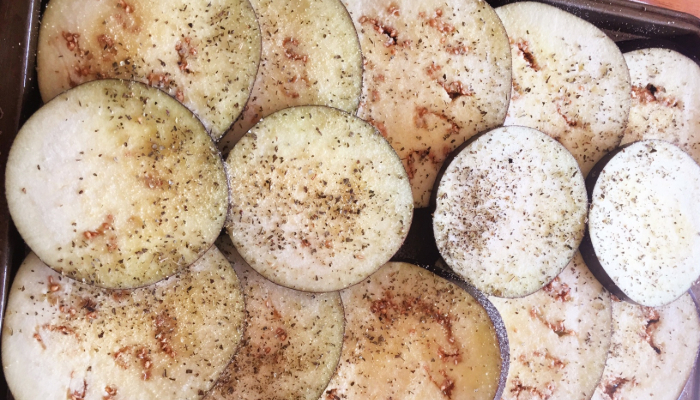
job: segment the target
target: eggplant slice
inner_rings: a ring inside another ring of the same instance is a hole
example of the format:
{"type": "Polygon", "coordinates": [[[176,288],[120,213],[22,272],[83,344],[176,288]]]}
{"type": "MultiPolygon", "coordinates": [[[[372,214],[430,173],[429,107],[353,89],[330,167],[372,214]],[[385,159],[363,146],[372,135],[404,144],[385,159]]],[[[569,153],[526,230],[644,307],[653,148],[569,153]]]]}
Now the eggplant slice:
{"type": "Polygon", "coordinates": [[[316,294],[301,292],[279,286],[264,278],[248,266],[232,245],[228,237],[222,236],[216,243],[232,264],[240,280],[246,302],[247,325],[241,346],[231,363],[206,399],[275,400],[318,400],[334,372],[340,357],[343,342],[344,322],[343,306],[338,292],[316,294]]]}
{"type": "Polygon", "coordinates": [[[182,105],[161,91],[139,83],[114,80],[104,80],[86,83],[60,95],[37,111],[20,130],[10,151],[6,172],[6,191],[9,209],[15,224],[29,247],[49,266],[67,276],[106,288],[134,288],[153,283],[173,274],[195,261],[213,244],[224,225],[228,203],[227,183],[222,160],[213,142],[200,122],[182,105]]]}
{"type": "Polygon", "coordinates": [[[668,304],[685,293],[700,275],[700,202],[700,168],[689,155],[670,143],[658,140],[645,140],[628,145],[600,162],[586,181],[592,193],[589,216],[588,239],[584,240],[581,251],[590,269],[612,293],[625,300],[652,307],[668,304]]]}
{"type": "Polygon", "coordinates": [[[42,98],[46,102],[62,92],[81,83],[97,79],[112,78],[135,80],[163,89],[184,104],[197,115],[215,140],[221,137],[241,112],[251,91],[260,59],[261,37],[255,14],[248,0],[110,0],[96,1],[70,0],[51,0],[43,15],[38,45],[37,62],[38,80],[42,98]]]}
{"type": "Polygon", "coordinates": [[[216,248],[212,247],[201,259],[180,274],[147,288],[131,290],[109,290],[87,285],[64,277],[44,265],[33,253],[28,256],[18,272],[11,289],[2,334],[2,360],[5,377],[16,400],[57,399],[103,400],[108,399],[198,399],[211,388],[232,357],[240,341],[244,319],[244,302],[239,282],[229,263],[216,248]]]}
{"type": "Polygon", "coordinates": [[[378,269],[396,253],[409,231],[413,210],[409,181],[397,155],[371,125],[343,111],[323,106],[304,106],[286,109],[273,114],[253,127],[230,152],[227,161],[232,202],[228,230],[234,245],[252,268],[275,283],[299,290],[321,292],[337,290],[359,282],[378,269]]]}
{"type": "Polygon", "coordinates": [[[519,2],[500,7],[495,10],[506,28],[511,43],[513,66],[513,89],[505,125],[518,125],[531,127],[546,133],[561,143],[573,154],[585,177],[596,162],[620,143],[627,122],[631,103],[629,94],[631,89],[629,73],[622,55],[615,43],[602,31],[593,25],[571,14],[549,5],[532,2],[519,2]]]}
{"type": "Polygon", "coordinates": [[[584,181],[576,161],[564,147],[543,133],[527,127],[501,127],[481,135],[461,148],[447,166],[437,188],[433,226],[437,247],[447,264],[463,278],[485,293],[501,297],[521,297],[541,289],[563,270],[573,257],[584,235],[587,203],[584,181]]]}
{"type": "Polygon", "coordinates": [[[700,322],[696,306],[688,292],[674,302],[661,308],[654,308],[639,306],[618,300],[613,302],[613,340],[603,377],[592,399],[597,400],[636,400],[640,399],[675,400],[679,398],[693,367],[700,345],[700,322]]]}
{"type": "Polygon", "coordinates": [[[628,123],[622,142],[623,144],[644,139],[659,139],[668,141],[679,147],[691,155],[700,164],[700,67],[695,62],[679,53],[672,50],[656,48],[635,51],[624,54],[630,73],[632,85],[632,106],[628,123]]]}
{"type": "Polygon", "coordinates": [[[404,263],[388,263],[362,283],[341,291],[346,314],[346,330],[340,364],[324,395],[323,400],[358,399],[397,399],[410,400],[451,399],[494,400],[499,392],[499,379],[502,368],[498,334],[485,309],[468,293],[456,285],[420,267],[404,263]]]}
{"type": "Polygon", "coordinates": [[[511,348],[509,376],[502,400],[514,400],[528,398],[574,400],[589,400],[598,385],[604,368],[612,336],[612,306],[609,294],[588,270],[578,252],[575,257],[561,274],[541,290],[526,297],[515,299],[490,298],[499,311],[505,323],[511,348]]]}
{"type": "Polygon", "coordinates": [[[435,0],[418,2],[414,0],[346,0],[346,5],[360,37],[365,67],[361,102],[358,115],[375,126],[387,139],[400,156],[409,175],[416,207],[427,207],[439,168],[449,153],[476,133],[501,125],[504,121],[510,94],[511,64],[508,40],[503,26],[493,10],[484,0],[435,0]]]}
{"type": "Polygon", "coordinates": [[[356,31],[349,15],[340,0],[250,0],[256,12],[262,33],[262,55],[260,65],[250,98],[242,113],[218,145],[225,155],[245,133],[261,119],[284,108],[300,105],[326,105],[352,113],[356,111],[359,103],[362,83],[362,56],[356,31]]]}

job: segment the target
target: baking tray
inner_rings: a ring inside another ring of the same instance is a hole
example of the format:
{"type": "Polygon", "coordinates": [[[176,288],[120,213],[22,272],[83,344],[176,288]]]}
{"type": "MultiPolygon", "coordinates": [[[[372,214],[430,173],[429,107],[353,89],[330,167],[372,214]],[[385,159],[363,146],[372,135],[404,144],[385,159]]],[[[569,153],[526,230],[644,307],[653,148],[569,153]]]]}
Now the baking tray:
{"type": "MultiPolygon", "coordinates": [[[[36,81],[35,58],[40,16],[48,0],[0,0],[0,175],[4,178],[8,152],[17,131],[31,114],[42,105],[36,81]]],[[[618,45],[623,52],[646,47],[664,47],[678,51],[700,64],[700,19],[687,14],[625,0],[539,0],[544,3],[558,7],[574,14],[594,24],[605,31],[618,45]]],[[[6,299],[12,278],[28,250],[17,233],[10,218],[5,197],[0,195],[0,320],[4,314],[6,299]]],[[[405,243],[393,260],[406,260],[425,265],[433,265],[440,258],[432,236],[431,214],[423,208],[415,211],[413,223],[405,243]]],[[[700,400],[700,369],[695,368],[679,400],[700,400]]],[[[0,370],[0,399],[12,400],[3,376],[0,370]]],[[[700,298],[700,283],[692,287],[691,292],[697,305],[700,298]]],[[[486,0],[494,8],[517,0],[486,0]]]]}

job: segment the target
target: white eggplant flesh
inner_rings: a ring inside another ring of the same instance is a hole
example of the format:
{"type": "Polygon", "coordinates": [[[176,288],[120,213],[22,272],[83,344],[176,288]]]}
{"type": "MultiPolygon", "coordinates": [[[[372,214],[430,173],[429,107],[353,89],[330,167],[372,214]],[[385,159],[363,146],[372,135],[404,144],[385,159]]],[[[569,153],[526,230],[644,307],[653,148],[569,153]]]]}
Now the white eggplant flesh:
{"type": "Polygon", "coordinates": [[[116,80],[100,80],[86,83],[60,95],[42,107],[24,124],[14,141],[8,157],[5,187],[10,213],[23,239],[43,262],[66,276],[106,288],[134,288],[151,284],[172,275],[194,262],[212,246],[225,222],[228,205],[227,181],[222,158],[203,126],[189,110],[160,90],[139,83],[116,80]]]}
{"type": "Polygon", "coordinates": [[[203,257],[185,271],[147,288],[128,290],[109,290],[87,285],[62,276],[46,266],[33,253],[28,256],[17,273],[10,293],[2,331],[2,360],[4,375],[15,400],[52,400],[185,399],[200,399],[212,387],[231,359],[241,339],[245,316],[243,295],[236,275],[227,259],[213,246],[203,257]]]}
{"type": "Polygon", "coordinates": [[[234,245],[252,268],[275,283],[299,290],[319,292],[339,290],[363,280],[391,258],[400,247],[408,232],[414,211],[409,182],[402,164],[391,147],[371,125],[354,116],[336,109],[320,106],[304,106],[282,110],[263,120],[248,132],[229,154],[227,162],[231,192],[231,209],[228,230],[234,245]]]}

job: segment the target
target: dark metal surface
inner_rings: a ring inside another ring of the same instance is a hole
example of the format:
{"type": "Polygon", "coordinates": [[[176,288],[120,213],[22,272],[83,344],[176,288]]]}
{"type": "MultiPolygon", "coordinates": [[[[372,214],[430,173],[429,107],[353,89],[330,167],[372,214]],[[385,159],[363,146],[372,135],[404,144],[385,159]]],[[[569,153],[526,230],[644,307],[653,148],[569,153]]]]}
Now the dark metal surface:
{"type": "MultiPolygon", "coordinates": [[[[4,311],[10,280],[26,253],[25,246],[18,236],[10,219],[4,194],[4,175],[9,148],[20,126],[42,103],[36,86],[35,57],[40,10],[45,0],[0,0],[0,173],[3,178],[2,193],[0,197],[0,319],[4,311]]],[[[671,48],[684,54],[700,64],[700,19],[687,14],[623,0],[541,0],[541,2],[556,6],[574,14],[600,27],[625,51],[646,47],[660,47],[671,48]]],[[[422,265],[434,265],[439,258],[432,233],[432,220],[429,210],[416,210],[409,236],[395,259],[415,262],[422,265]]],[[[695,370],[680,400],[700,399],[700,371],[695,370]]],[[[0,381],[0,398],[7,400],[12,399],[1,376],[0,381]]],[[[517,0],[486,0],[495,8],[517,0]]],[[[691,289],[696,298],[700,297],[700,284],[691,289]]]]}

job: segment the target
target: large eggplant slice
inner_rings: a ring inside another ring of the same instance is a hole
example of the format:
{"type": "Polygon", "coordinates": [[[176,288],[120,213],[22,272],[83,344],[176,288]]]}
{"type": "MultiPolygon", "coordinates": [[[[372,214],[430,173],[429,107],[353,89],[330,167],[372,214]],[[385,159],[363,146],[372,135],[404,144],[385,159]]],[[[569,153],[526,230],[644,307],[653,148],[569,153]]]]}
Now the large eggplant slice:
{"type": "Polygon", "coordinates": [[[411,180],[415,205],[419,207],[427,207],[438,171],[449,153],[476,133],[501,125],[504,120],[510,93],[511,65],[508,41],[504,28],[493,10],[484,0],[344,0],[360,37],[365,66],[362,97],[358,115],[372,124],[387,138],[402,160],[411,180]]]}
{"type": "Polygon", "coordinates": [[[700,164],[700,67],[695,62],[679,53],[672,50],[657,48],[652,48],[634,51],[624,54],[630,73],[632,85],[632,107],[622,144],[644,139],[661,139],[671,142],[691,155],[700,164]]]}
{"type": "Polygon", "coordinates": [[[318,400],[334,372],[340,357],[343,340],[344,324],[344,312],[339,293],[306,293],[282,287],[269,281],[250,268],[233,247],[228,237],[222,236],[216,244],[231,262],[240,280],[246,303],[247,324],[241,347],[213,390],[205,399],[276,400],[318,400]]]}
{"type": "Polygon", "coordinates": [[[513,299],[490,298],[502,316],[507,329],[511,351],[509,375],[502,400],[534,399],[589,400],[601,379],[612,337],[612,304],[609,293],[602,287],[586,267],[579,253],[556,279],[539,291],[523,298],[513,299]]]}
{"type": "Polygon", "coordinates": [[[613,41],[602,31],[593,25],[571,14],[549,5],[533,2],[519,2],[500,7],[495,10],[506,28],[511,43],[513,64],[513,89],[505,125],[518,125],[531,127],[546,133],[560,142],[573,154],[585,176],[597,161],[620,143],[628,118],[630,107],[630,77],[622,54],[613,41]]]}
{"type": "Polygon", "coordinates": [[[501,297],[521,297],[541,289],[563,270],[573,257],[584,234],[587,203],[584,181],[576,161],[564,147],[543,133],[524,127],[501,127],[486,133],[462,146],[447,166],[440,179],[436,194],[433,228],[438,249],[448,265],[466,280],[485,293],[501,297]]]}
{"type": "Polygon", "coordinates": [[[341,291],[346,314],[346,330],[340,364],[324,395],[323,400],[358,399],[398,399],[409,400],[452,399],[492,400],[499,398],[502,390],[501,369],[508,367],[501,362],[499,341],[506,340],[504,332],[497,331],[489,315],[476,299],[456,285],[418,266],[402,263],[388,263],[362,283],[341,291]]]}
{"type": "Polygon", "coordinates": [[[665,400],[675,400],[679,398],[693,367],[700,345],[700,322],[696,306],[690,294],[686,293],[674,302],[661,308],[642,307],[621,301],[613,301],[613,335],[611,351],[607,360],[603,377],[592,399],[597,400],[637,400],[642,399],[665,400]]]}
{"type": "Polygon", "coordinates": [[[591,172],[586,182],[591,200],[588,234],[581,247],[581,251],[588,266],[598,279],[618,298],[651,307],[668,304],[682,295],[700,275],[700,202],[700,168],[689,155],[670,143],[658,140],[644,140],[626,146],[605,157],[591,172]]]}
{"type": "Polygon", "coordinates": [[[86,83],[60,95],[36,112],[20,130],[10,151],[6,172],[6,192],[10,213],[22,237],[40,259],[59,272],[88,283],[111,288],[133,288],[150,284],[173,274],[195,261],[213,244],[224,224],[228,205],[227,183],[222,160],[213,142],[200,122],[183,106],[160,90],[135,82],[104,80],[86,83]]]}
{"type": "Polygon", "coordinates": [[[227,159],[232,204],[229,231],[233,243],[252,268],[274,282],[294,289],[319,292],[338,290],[363,280],[391,258],[401,245],[409,230],[413,209],[410,186],[403,166],[391,147],[370,124],[341,110],[320,106],[304,106],[282,110],[261,121],[245,135],[231,151],[227,159]]]}
{"type": "Polygon", "coordinates": [[[81,83],[97,79],[112,78],[135,80],[163,89],[184,104],[197,115],[215,140],[221,137],[241,112],[251,91],[260,59],[261,37],[255,14],[248,0],[109,0],[95,1],[73,0],[51,0],[43,15],[38,45],[37,62],[38,80],[42,98],[47,101],[64,91],[81,83]]]}
{"type": "Polygon", "coordinates": [[[147,288],[131,290],[109,290],[87,285],[64,277],[47,267],[33,253],[28,256],[18,272],[10,293],[2,334],[2,360],[5,377],[16,400],[44,400],[199,399],[211,388],[232,357],[240,341],[245,316],[243,298],[238,280],[229,263],[216,248],[212,248],[186,271],[147,288]]]}
{"type": "Polygon", "coordinates": [[[326,105],[352,113],[356,112],[360,99],[362,80],[362,57],[356,31],[349,15],[340,0],[250,0],[257,14],[262,34],[262,55],[260,65],[250,98],[239,118],[218,145],[223,154],[227,154],[236,142],[259,120],[281,109],[299,105],[326,105]]]}

